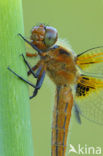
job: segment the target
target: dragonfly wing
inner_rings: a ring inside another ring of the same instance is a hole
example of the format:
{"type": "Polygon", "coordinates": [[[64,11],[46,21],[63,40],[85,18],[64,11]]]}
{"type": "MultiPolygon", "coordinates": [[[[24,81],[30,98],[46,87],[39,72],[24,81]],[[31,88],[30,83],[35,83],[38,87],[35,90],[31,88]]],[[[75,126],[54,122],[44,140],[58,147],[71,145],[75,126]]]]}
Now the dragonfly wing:
{"type": "Polygon", "coordinates": [[[80,110],[77,104],[75,102],[74,105],[74,112],[76,120],[80,125],[81,123],[80,110]]]}
{"type": "Polygon", "coordinates": [[[99,47],[93,48],[83,52],[84,53],[82,53],[78,55],[77,54],[76,62],[79,67],[86,72],[97,74],[102,74],[103,76],[103,46],[99,47]]]}
{"type": "Polygon", "coordinates": [[[103,78],[98,78],[90,76],[86,76],[82,75],[79,79],[76,87],[76,104],[77,104],[79,109],[80,109],[79,113],[86,118],[99,124],[103,124],[103,78]]]}

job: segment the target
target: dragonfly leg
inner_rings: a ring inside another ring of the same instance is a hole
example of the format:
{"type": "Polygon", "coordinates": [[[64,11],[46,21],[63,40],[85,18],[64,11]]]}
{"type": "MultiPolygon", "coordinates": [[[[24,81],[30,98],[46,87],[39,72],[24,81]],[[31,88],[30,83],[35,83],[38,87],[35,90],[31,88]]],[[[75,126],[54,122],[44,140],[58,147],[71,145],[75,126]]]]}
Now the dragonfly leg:
{"type": "Polygon", "coordinates": [[[81,123],[80,110],[78,106],[75,102],[74,100],[74,109],[75,117],[78,123],[81,124],[81,123]]]}
{"type": "Polygon", "coordinates": [[[37,78],[37,76],[34,72],[25,58],[23,54],[22,55],[23,59],[25,63],[29,69],[29,70],[34,77],[37,78]]]}
{"type": "Polygon", "coordinates": [[[8,70],[11,72],[20,79],[34,88],[35,88],[33,94],[30,98],[31,99],[37,95],[38,91],[41,87],[45,76],[45,71],[42,72],[42,76],[41,73],[40,72],[42,68],[40,66],[37,72],[37,74],[39,77],[38,77],[36,85],[35,85],[30,82],[26,80],[22,77],[16,73],[11,69],[8,67],[8,70]],[[40,75],[41,75],[41,76],[40,76],[40,75]]]}
{"type": "Polygon", "coordinates": [[[39,49],[33,44],[31,43],[33,42],[30,42],[26,39],[19,33],[18,35],[26,42],[30,45],[31,45],[33,49],[34,49],[40,54],[42,51],[39,49]]]}
{"type": "Polygon", "coordinates": [[[33,95],[29,98],[31,99],[37,95],[38,91],[41,87],[42,86],[45,75],[45,70],[43,70],[43,72],[39,74],[38,80],[37,81],[36,86],[34,90],[33,95]]]}
{"type": "MultiPolygon", "coordinates": [[[[38,69],[42,64],[42,63],[41,59],[37,64],[32,67],[32,71],[34,71],[38,69]]],[[[31,74],[31,70],[30,70],[27,72],[28,76],[31,74]]]]}
{"type": "Polygon", "coordinates": [[[33,53],[28,53],[27,51],[26,56],[29,57],[37,57],[39,55],[37,53],[31,54],[33,53]]]}
{"type": "Polygon", "coordinates": [[[22,55],[23,59],[29,69],[29,71],[35,78],[39,78],[38,77],[42,68],[42,65],[41,67],[39,63],[39,66],[37,65],[35,65],[32,69],[29,64],[25,58],[23,54],[22,55]],[[34,67],[36,71],[37,67],[38,69],[36,73],[34,73],[34,71],[34,67]]]}
{"type": "Polygon", "coordinates": [[[22,77],[16,73],[11,69],[8,67],[8,70],[11,72],[20,79],[28,84],[34,88],[36,88],[36,86],[30,82],[26,80],[22,77]]]}

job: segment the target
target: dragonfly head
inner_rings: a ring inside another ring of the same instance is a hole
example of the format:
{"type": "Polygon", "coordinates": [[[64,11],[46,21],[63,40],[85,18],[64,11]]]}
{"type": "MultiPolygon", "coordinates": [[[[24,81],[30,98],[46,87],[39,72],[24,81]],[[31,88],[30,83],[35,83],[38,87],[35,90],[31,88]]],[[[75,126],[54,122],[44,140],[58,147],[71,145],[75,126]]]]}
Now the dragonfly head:
{"type": "Polygon", "coordinates": [[[38,48],[41,50],[45,51],[46,50],[53,46],[56,42],[58,37],[58,34],[56,29],[50,26],[45,26],[44,24],[40,24],[40,25],[33,27],[31,34],[30,40],[31,39],[33,44],[38,48]]]}

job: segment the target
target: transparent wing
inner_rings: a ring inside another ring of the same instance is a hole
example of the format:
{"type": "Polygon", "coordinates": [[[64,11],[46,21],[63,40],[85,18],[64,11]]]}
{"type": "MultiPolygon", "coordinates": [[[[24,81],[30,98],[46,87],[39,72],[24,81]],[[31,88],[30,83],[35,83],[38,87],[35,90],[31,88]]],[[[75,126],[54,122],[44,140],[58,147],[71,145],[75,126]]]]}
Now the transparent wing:
{"type": "Polygon", "coordinates": [[[78,83],[76,87],[76,104],[78,105],[80,112],[80,114],[86,118],[99,124],[103,124],[103,79],[101,78],[96,78],[88,76],[85,76],[83,75],[79,78],[78,83]]]}
{"type": "Polygon", "coordinates": [[[82,53],[78,55],[77,56],[76,62],[79,67],[83,70],[85,70],[85,72],[96,74],[96,73],[102,75],[103,75],[103,46],[99,47],[98,47],[90,49],[86,51],[85,51],[82,53]]]}

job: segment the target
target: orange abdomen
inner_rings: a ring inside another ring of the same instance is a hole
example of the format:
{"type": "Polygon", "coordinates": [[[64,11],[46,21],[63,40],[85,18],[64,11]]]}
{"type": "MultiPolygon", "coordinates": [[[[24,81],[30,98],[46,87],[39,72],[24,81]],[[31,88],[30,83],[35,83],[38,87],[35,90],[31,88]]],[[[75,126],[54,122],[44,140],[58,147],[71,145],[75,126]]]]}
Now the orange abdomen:
{"type": "Polygon", "coordinates": [[[51,156],[65,156],[67,140],[68,130],[69,125],[71,116],[71,112],[73,104],[73,98],[70,86],[59,86],[57,87],[56,102],[54,108],[53,114],[52,131],[52,152],[51,156]]]}

